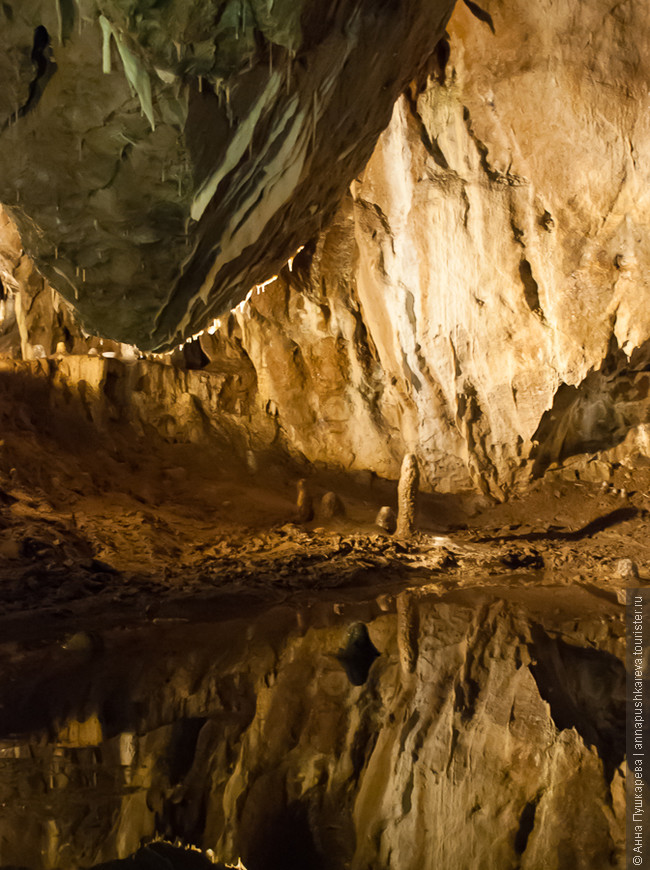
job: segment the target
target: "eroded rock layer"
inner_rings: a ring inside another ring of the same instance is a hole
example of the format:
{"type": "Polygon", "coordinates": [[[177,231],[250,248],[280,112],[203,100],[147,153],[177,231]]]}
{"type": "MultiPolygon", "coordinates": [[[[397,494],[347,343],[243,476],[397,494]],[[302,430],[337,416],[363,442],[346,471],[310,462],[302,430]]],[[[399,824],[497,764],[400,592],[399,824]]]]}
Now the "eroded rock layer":
{"type": "Polygon", "coordinates": [[[255,282],[265,279],[324,223],[356,172],[364,166],[401,90],[435,48],[453,4],[451,0],[390,2],[355,0],[325,6],[312,0],[273,2],[258,0],[160,4],[91,0],[32,1],[0,4],[0,201],[9,207],[32,257],[51,284],[75,305],[87,326],[105,336],[149,348],[169,346],[206,324],[210,315],[238,302],[255,282]]]}

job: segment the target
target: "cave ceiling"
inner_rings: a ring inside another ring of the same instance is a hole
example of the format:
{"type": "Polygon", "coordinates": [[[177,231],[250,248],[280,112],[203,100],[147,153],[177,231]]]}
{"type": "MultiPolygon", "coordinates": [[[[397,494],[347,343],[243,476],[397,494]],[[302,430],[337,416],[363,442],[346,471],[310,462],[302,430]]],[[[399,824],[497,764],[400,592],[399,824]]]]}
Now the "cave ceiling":
{"type": "Polygon", "coordinates": [[[426,64],[440,38],[454,3],[449,0],[347,0],[326,4],[310,0],[38,0],[0,3],[0,197],[19,227],[25,248],[47,280],[76,308],[87,330],[149,350],[169,348],[206,326],[214,318],[242,300],[254,285],[266,280],[324,225],[351,181],[364,166],[401,90],[426,64]]]}

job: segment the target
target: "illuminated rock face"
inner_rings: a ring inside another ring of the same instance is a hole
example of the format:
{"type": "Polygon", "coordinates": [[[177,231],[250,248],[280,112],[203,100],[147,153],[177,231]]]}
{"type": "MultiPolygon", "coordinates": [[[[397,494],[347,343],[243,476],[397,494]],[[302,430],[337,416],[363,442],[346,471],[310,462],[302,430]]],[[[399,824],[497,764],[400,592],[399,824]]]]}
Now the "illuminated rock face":
{"type": "Polygon", "coordinates": [[[650,325],[650,123],[646,109],[650,56],[650,23],[639,7],[555,1],[542,9],[524,2],[484,4],[490,21],[480,20],[459,4],[449,25],[450,40],[424,90],[402,97],[365,170],[328,231],[262,296],[253,296],[244,314],[237,313],[244,349],[256,368],[263,401],[271,401],[289,441],[307,456],[397,477],[403,453],[416,452],[424,480],[445,491],[476,485],[497,494],[518,479],[543,472],[551,462],[582,452],[609,451],[612,459],[648,452],[647,404],[650,325]]]}
{"type": "Polygon", "coordinates": [[[0,4],[0,201],[9,207],[31,256],[52,285],[74,304],[89,330],[147,349],[170,346],[205,325],[211,316],[238,302],[255,283],[265,279],[325,222],[353,177],[365,164],[401,90],[434,51],[452,7],[452,0],[351,0],[333,5],[310,0],[220,0],[155,4],[123,0],[30,2],[0,4]]]}

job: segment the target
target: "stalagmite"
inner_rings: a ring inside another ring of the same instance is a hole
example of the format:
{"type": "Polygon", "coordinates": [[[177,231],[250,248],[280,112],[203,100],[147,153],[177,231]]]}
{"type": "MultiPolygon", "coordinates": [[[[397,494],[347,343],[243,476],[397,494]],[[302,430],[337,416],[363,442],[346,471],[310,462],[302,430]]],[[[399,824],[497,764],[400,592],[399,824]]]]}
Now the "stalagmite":
{"type": "Polygon", "coordinates": [[[311,495],[308,490],[306,479],[300,479],[297,484],[297,521],[303,523],[309,522],[314,518],[313,500],[311,495]]]}
{"type": "Polygon", "coordinates": [[[259,471],[259,466],[255,452],[250,449],[246,451],[246,463],[249,474],[256,475],[259,471]]]}
{"type": "Polygon", "coordinates": [[[402,536],[410,536],[414,529],[419,479],[419,472],[416,458],[414,454],[406,454],[402,463],[398,488],[398,504],[397,535],[402,536]]]}

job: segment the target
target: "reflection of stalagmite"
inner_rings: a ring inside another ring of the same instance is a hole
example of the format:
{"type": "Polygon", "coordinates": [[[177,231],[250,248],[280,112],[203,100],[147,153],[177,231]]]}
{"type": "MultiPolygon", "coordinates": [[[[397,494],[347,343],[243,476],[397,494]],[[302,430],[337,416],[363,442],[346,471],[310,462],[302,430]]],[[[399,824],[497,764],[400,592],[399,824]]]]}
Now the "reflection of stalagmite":
{"type": "Polygon", "coordinates": [[[417,604],[412,594],[403,591],[397,598],[397,642],[400,664],[404,673],[414,673],[418,657],[419,613],[417,604]]]}
{"type": "Polygon", "coordinates": [[[307,483],[305,479],[300,479],[297,484],[297,521],[303,523],[309,522],[314,518],[313,502],[312,497],[307,488],[307,483]]]}
{"type": "Polygon", "coordinates": [[[418,486],[419,482],[419,472],[417,462],[414,454],[406,454],[402,464],[398,488],[398,504],[397,535],[402,536],[410,536],[414,529],[418,486]]]}

